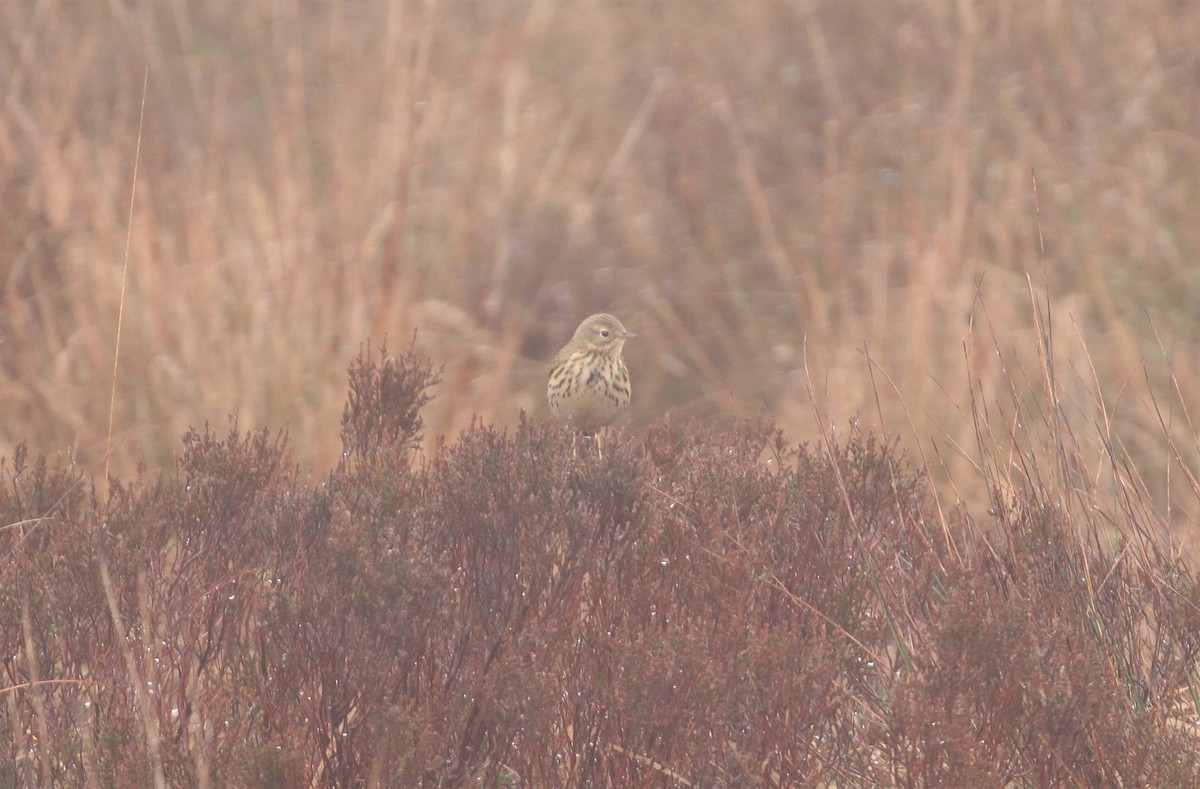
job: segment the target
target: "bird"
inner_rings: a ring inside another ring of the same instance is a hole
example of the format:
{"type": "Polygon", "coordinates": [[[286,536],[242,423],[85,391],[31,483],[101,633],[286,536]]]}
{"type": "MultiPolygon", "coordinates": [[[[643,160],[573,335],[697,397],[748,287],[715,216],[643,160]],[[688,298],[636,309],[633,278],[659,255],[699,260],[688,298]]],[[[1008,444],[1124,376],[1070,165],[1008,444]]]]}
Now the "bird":
{"type": "Polygon", "coordinates": [[[631,397],[631,383],[628,369],[621,355],[625,341],[638,335],[626,330],[618,319],[605,313],[588,316],[577,328],[572,338],[555,356],[550,368],[547,390],[547,396],[552,413],[558,421],[587,436],[593,436],[597,431],[613,422],[629,405],[631,397]]]}

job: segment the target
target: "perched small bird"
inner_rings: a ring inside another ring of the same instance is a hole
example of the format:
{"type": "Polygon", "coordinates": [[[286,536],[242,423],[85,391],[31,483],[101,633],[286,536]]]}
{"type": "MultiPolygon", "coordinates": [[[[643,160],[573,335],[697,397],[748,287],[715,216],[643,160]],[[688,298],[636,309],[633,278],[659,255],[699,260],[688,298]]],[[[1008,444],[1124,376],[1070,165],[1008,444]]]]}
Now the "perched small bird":
{"type": "Polygon", "coordinates": [[[589,436],[616,419],[629,405],[631,393],[629,372],[621,356],[622,348],[627,339],[636,335],[626,330],[617,318],[607,314],[595,314],[587,318],[579,325],[572,338],[558,353],[551,364],[547,392],[551,411],[559,421],[589,436]]]}

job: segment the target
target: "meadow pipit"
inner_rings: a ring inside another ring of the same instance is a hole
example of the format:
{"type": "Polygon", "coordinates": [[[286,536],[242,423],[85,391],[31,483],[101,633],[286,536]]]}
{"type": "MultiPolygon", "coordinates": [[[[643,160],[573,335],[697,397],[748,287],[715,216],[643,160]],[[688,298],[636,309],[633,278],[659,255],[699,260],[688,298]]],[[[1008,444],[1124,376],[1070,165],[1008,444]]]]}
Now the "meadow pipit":
{"type": "Polygon", "coordinates": [[[571,340],[558,352],[551,365],[547,393],[551,411],[559,421],[589,436],[610,423],[629,406],[631,391],[630,376],[621,355],[624,342],[635,335],[625,330],[619,320],[609,314],[595,314],[585,319],[576,330],[571,340]]]}

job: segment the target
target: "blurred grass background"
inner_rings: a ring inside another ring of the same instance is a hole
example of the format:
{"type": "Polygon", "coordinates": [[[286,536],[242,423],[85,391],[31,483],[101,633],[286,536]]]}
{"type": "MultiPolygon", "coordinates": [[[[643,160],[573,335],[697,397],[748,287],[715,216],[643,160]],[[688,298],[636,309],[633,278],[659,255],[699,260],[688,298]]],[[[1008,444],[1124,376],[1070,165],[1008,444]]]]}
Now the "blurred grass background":
{"type": "Polygon", "coordinates": [[[0,0],[0,446],[21,440],[93,468],[103,460],[126,233],[131,249],[116,404],[114,473],[169,466],[185,429],[238,412],[242,427],[287,427],[297,460],[321,472],[336,464],[347,367],[367,336],[402,349],[411,336],[446,372],[425,415],[429,436],[457,433],[473,416],[512,426],[523,408],[542,420],[546,363],[586,314],[609,310],[641,337],[626,348],[635,386],[632,422],[644,425],[677,415],[773,415],[792,441],[855,417],[898,430],[970,500],[981,411],[1002,448],[1011,414],[1051,412],[1041,392],[1054,391],[1084,450],[1079,473],[1096,478],[1112,460],[1134,464],[1170,522],[1189,522],[1194,483],[1172,466],[1198,467],[1191,413],[1200,405],[1200,215],[1200,5],[1187,2],[1073,3],[1015,0],[557,2],[176,2],[0,0]],[[129,209],[143,78],[149,82],[132,223],[129,209]],[[1054,364],[1037,355],[1047,339],[1054,364]]]}

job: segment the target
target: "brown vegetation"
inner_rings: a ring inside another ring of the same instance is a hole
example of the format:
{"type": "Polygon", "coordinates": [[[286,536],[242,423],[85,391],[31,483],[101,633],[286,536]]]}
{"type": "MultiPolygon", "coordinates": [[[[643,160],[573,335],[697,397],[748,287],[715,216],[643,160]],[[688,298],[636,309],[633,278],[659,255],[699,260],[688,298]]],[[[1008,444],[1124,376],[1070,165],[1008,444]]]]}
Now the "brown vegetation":
{"type": "Polygon", "coordinates": [[[1200,308],[1192,302],[1200,247],[1200,5],[1159,0],[1119,3],[666,0],[662,2],[75,3],[0,1],[0,446],[8,446],[0,504],[0,785],[388,786],[453,785],[1195,786],[1199,586],[1188,553],[1197,543],[1200,308]],[[546,363],[585,314],[614,312],[631,329],[632,419],[597,456],[545,422],[546,363]],[[420,347],[393,359],[359,343],[414,334],[420,347]]]}
{"type": "Polygon", "coordinates": [[[0,773],[4,785],[175,786],[744,786],[1185,786],[1200,780],[1194,729],[1200,591],[1193,573],[1157,547],[1156,526],[1120,510],[1116,547],[1060,501],[997,498],[987,520],[940,514],[923,476],[890,445],[853,432],[820,448],[787,448],[769,425],[669,424],[613,436],[601,458],[555,426],[522,423],[511,433],[480,423],[418,462],[419,406],[435,378],[427,361],[411,352],[400,359],[359,357],[343,422],[344,459],[326,481],[300,480],[283,442],[266,434],[189,432],[176,470],[153,486],[117,486],[101,501],[78,474],[15,454],[0,498],[5,558],[0,568],[4,695],[0,724],[10,757],[0,773]]]}
{"type": "MultiPolygon", "coordinates": [[[[1049,296],[1061,396],[1091,423],[1109,419],[1140,466],[1161,467],[1163,427],[1191,467],[1200,462],[1187,418],[1200,404],[1200,308],[1195,304],[1200,202],[1199,5],[1161,0],[1123,3],[790,1],[611,3],[446,2],[83,4],[0,1],[0,72],[6,92],[0,110],[0,442],[27,440],[93,469],[103,456],[126,231],[131,237],[113,469],[169,466],[179,434],[236,410],[248,429],[287,427],[300,464],[323,471],[335,466],[345,369],[363,338],[420,336],[424,349],[446,367],[446,385],[426,414],[433,435],[453,435],[473,417],[514,427],[520,409],[543,418],[545,365],[585,314],[609,310],[641,336],[626,349],[635,378],[634,423],[655,424],[664,412],[755,417],[766,411],[796,441],[819,435],[811,401],[835,423],[877,408],[864,351],[892,381],[878,406],[884,426],[914,425],[905,444],[970,446],[975,428],[960,408],[974,391],[1002,403],[1014,371],[1039,369],[1027,277],[1049,296]],[[149,79],[135,209],[128,213],[143,79],[149,79]],[[1155,391],[1165,419],[1152,418],[1155,391]]],[[[1094,464],[1106,451],[1091,429],[1082,444],[1094,464]]],[[[1164,505],[1169,477],[1155,473],[1146,483],[1164,505]]],[[[944,462],[962,472],[970,462],[951,452],[944,462]]]]}

